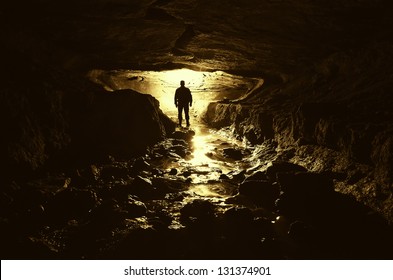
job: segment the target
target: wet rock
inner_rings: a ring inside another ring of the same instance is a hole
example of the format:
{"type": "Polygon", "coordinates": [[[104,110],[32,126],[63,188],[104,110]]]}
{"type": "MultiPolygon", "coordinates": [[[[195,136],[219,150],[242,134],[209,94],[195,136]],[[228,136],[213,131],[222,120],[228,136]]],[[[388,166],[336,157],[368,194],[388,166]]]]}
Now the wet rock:
{"type": "Polygon", "coordinates": [[[195,134],[195,132],[191,130],[182,131],[178,130],[171,134],[171,137],[177,139],[184,140],[188,142],[191,141],[192,138],[195,134]]]}
{"type": "Polygon", "coordinates": [[[198,224],[199,225],[209,223],[211,223],[215,217],[215,207],[210,201],[204,200],[194,200],[183,207],[180,211],[181,216],[180,218],[182,223],[189,226],[198,224]]]}
{"type": "Polygon", "coordinates": [[[245,170],[240,170],[242,171],[235,170],[237,171],[232,171],[227,174],[228,176],[232,177],[233,180],[238,181],[244,181],[246,172],[245,170]]]}
{"type": "Polygon", "coordinates": [[[152,181],[153,186],[159,194],[164,194],[174,192],[178,192],[184,190],[186,186],[184,180],[179,179],[163,178],[159,177],[157,178],[153,178],[152,181]]]}
{"type": "Polygon", "coordinates": [[[187,170],[181,173],[183,174],[180,174],[186,178],[190,177],[192,174],[193,173],[189,170],[187,170]]]}
{"type": "Polygon", "coordinates": [[[187,148],[181,145],[175,145],[170,148],[170,151],[180,156],[181,157],[185,157],[188,153],[189,155],[189,152],[187,148]]]}
{"type": "Polygon", "coordinates": [[[71,176],[71,186],[76,187],[83,187],[96,183],[100,176],[101,170],[95,165],[91,165],[88,167],[83,169],[79,169],[75,170],[71,176]]]}
{"type": "Polygon", "coordinates": [[[102,167],[101,172],[101,178],[104,180],[112,180],[122,178],[128,178],[130,171],[128,167],[124,166],[108,165],[106,165],[102,167]]]}
{"type": "Polygon", "coordinates": [[[240,149],[232,148],[226,148],[222,150],[225,157],[236,160],[240,160],[243,159],[243,154],[241,150],[240,149]]]}
{"type": "Polygon", "coordinates": [[[146,215],[147,211],[147,209],[146,205],[142,202],[130,196],[129,197],[125,205],[125,209],[127,212],[127,218],[131,218],[138,217],[146,215]]]}
{"type": "Polygon", "coordinates": [[[268,179],[266,173],[261,171],[258,171],[254,173],[253,174],[246,177],[245,180],[246,181],[267,181],[268,179]]]}
{"type": "Polygon", "coordinates": [[[224,212],[224,222],[226,227],[230,229],[230,231],[241,231],[248,234],[247,230],[248,230],[252,227],[253,221],[253,217],[254,219],[252,212],[249,208],[243,207],[233,207],[224,212]]]}
{"type": "Polygon", "coordinates": [[[303,172],[307,171],[307,169],[299,165],[295,164],[289,162],[275,161],[267,168],[266,173],[267,176],[269,180],[276,181],[276,175],[283,172],[286,173],[303,172]]]}
{"type": "Polygon", "coordinates": [[[332,179],[322,174],[317,173],[305,172],[299,172],[294,174],[292,173],[279,173],[277,176],[278,183],[280,184],[281,191],[289,195],[293,196],[314,197],[321,197],[330,194],[334,193],[334,188],[332,179]]]}
{"type": "Polygon", "coordinates": [[[268,209],[273,209],[275,205],[275,201],[278,197],[280,193],[280,187],[276,184],[272,184],[267,181],[247,181],[247,180],[240,184],[239,189],[239,194],[249,197],[252,201],[261,206],[268,209]]]}
{"type": "Polygon", "coordinates": [[[114,199],[110,199],[105,201],[92,210],[88,217],[89,219],[88,229],[87,230],[91,232],[95,232],[94,236],[101,233],[95,231],[106,230],[110,230],[116,227],[120,227],[124,225],[125,219],[127,216],[129,214],[120,207],[118,202],[114,199]]]}
{"type": "Polygon", "coordinates": [[[97,206],[99,201],[95,192],[91,190],[65,189],[67,190],[59,192],[48,202],[47,207],[47,212],[50,219],[54,221],[57,220],[62,221],[60,220],[64,219],[78,218],[88,213],[89,211],[97,206]]]}
{"type": "Polygon", "coordinates": [[[288,236],[295,241],[301,244],[307,243],[311,241],[313,238],[314,233],[313,232],[310,226],[302,221],[296,221],[292,223],[291,222],[288,232],[288,236]]]}
{"type": "Polygon", "coordinates": [[[224,174],[221,174],[219,178],[221,180],[229,180],[230,179],[228,175],[224,174]]]}
{"type": "Polygon", "coordinates": [[[133,172],[137,172],[135,173],[141,172],[141,171],[150,169],[151,166],[150,165],[144,158],[140,157],[141,158],[137,158],[132,166],[132,168],[133,172]]]}
{"type": "Polygon", "coordinates": [[[169,172],[168,174],[171,175],[175,175],[179,172],[178,171],[176,168],[172,168],[169,172]]]}
{"type": "Polygon", "coordinates": [[[151,180],[147,178],[141,176],[137,176],[132,183],[129,188],[130,193],[137,196],[142,199],[144,199],[151,198],[155,193],[156,189],[154,188],[151,180]]]}
{"type": "Polygon", "coordinates": [[[286,173],[281,173],[277,175],[282,193],[276,202],[276,206],[279,212],[280,213],[296,219],[301,219],[307,222],[318,222],[322,219],[320,218],[329,216],[336,205],[334,201],[335,193],[331,179],[317,173],[298,173],[294,174],[286,173]]]}

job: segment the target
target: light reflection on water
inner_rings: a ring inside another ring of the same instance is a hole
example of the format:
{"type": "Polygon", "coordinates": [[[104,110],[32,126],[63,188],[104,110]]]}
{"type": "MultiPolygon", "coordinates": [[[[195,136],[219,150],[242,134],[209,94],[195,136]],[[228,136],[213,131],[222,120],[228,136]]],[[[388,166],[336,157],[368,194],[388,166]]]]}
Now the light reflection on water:
{"type": "Polygon", "coordinates": [[[223,134],[210,129],[201,121],[200,117],[210,102],[224,99],[235,100],[246,94],[256,87],[261,85],[261,79],[240,77],[219,71],[213,72],[200,72],[186,69],[163,71],[151,71],[117,70],[112,71],[94,70],[89,73],[89,77],[94,81],[104,86],[107,90],[132,89],[136,91],[154,96],[160,103],[160,109],[177,123],[177,109],[174,104],[174,92],[180,85],[180,80],[184,80],[186,85],[191,90],[193,97],[193,105],[190,109],[190,115],[191,129],[196,131],[192,141],[193,153],[190,158],[177,163],[173,167],[183,166],[183,167],[196,170],[191,176],[193,184],[189,190],[200,196],[213,198],[228,197],[228,192],[222,184],[215,184],[210,182],[219,182],[219,176],[235,169],[239,169],[242,163],[230,162],[212,157],[224,142],[233,146],[239,146],[243,144],[227,134],[223,134]]]}

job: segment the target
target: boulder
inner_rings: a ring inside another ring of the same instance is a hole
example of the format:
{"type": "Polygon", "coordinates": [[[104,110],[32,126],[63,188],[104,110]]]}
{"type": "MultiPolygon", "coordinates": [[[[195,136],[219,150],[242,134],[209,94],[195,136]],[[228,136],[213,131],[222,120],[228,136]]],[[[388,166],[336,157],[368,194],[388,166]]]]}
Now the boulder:
{"type": "Polygon", "coordinates": [[[266,171],[266,175],[270,181],[276,181],[276,175],[279,173],[286,173],[303,172],[307,171],[307,169],[299,165],[288,162],[280,161],[275,161],[271,163],[271,164],[267,169],[266,171]]]}
{"type": "Polygon", "coordinates": [[[241,150],[240,149],[232,148],[226,148],[224,149],[223,150],[223,155],[228,158],[235,160],[241,160],[243,158],[243,154],[241,150]]]}
{"type": "Polygon", "coordinates": [[[133,218],[142,216],[146,215],[147,211],[147,209],[146,205],[142,202],[130,196],[126,202],[125,209],[127,212],[127,218],[133,218]]]}
{"type": "Polygon", "coordinates": [[[280,193],[280,187],[276,184],[272,184],[267,181],[258,180],[250,181],[247,180],[240,184],[239,189],[239,194],[249,197],[254,203],[268,209],[273,209],[275,200],[277,199],[280,193]]]}
{"type": "Polygon", "coordinates": [[[75,137],[79,147],[91,153],[94,157],[103,156],[110,154],[119,157],[128,157],[143,154],[147,147],[154,144],[174,131],[175,125],[159,108],[159,103],[155,98],[150,95],[138,93],[132,90],[121,90],[110,93],[106,92],[100,92],[93,95],[91,103],[86,110],[85,114],[80,120],[79,128],[75,137]]]}

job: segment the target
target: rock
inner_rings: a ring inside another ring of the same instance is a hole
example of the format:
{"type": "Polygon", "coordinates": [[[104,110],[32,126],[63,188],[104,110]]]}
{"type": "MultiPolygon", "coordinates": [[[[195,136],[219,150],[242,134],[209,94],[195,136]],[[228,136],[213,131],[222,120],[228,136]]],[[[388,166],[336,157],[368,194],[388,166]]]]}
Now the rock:
{"type": "Polygon", "coordinates": [[[312,234],[312,230],[310,226],[302,221],[296,221],[292,223],[291,222],[288,232],[288,236],[295,241],[302,244],[302,243],[306,243],[311,241],[313,237],[312,234]]]}
{"type": "Polygon", "coordinates": [[[179,155],[179,156],[184,158],[188,153],[189,153],[187,148],[181,145],[175,145],[171,147],[170,150],[172,152],[179,155]]]}
{"type": "Polygon", "coordinates": [[[269,183],[268,181],[247,181],[247,180],[240,184],[239,189],[239,194],[244,195],[250,198],[256,204],[268,209],[273,209],[275,204],[274,204],[280,193],[279,185],[269,183]]]}
{"type": "Polygon", "coordinates": [[[97,206],[99,201],[95,192],[91,190],[67,189],[57,193],[48,203],[46,212],[53,221],[64,219],[79,218],[84,215],[86,215],[89,211],[97,206]]]}
{"type": "Polygon", "coordinates": [[[181,175],[185,177],[186,178],[190,177],[192,174],[193,173],[189,170],[185,170],[187,171],[184,171],[181,175]]]}
{"type": "Polygon", "coordinates": [[[236,171],[232,171],[227,174],[229,176],[231,176],[233,180],[238,181],[244,181],[245,177],[245,175],[246,171],[244,170],[240,170],[242,171],[234,170],[236,171]]]}
{"type": "Polygon", "coordinates": [[[222,150],[225,157],[236,160],[241,160],[243,158],[243,154],[241,150],[240,149],[232,148],[226,148],[222,150]]]}
{"type": "Polygon", "coordinates": [[[390,185],[393,181],[393,130],[391,129],[380,133],[375,137],[372,143],[372,148],[373,146],[371,157],[373,162],[376,167],[375,170],[375,174],[376,178],[379,182],[383,184],[390,185]]]}
{"type": "Polygon", "coordinates": [[[253,221],[253,215],[250,209],[245,207],[233,207],[225,211],[224,216],[224,222],[227,228],[231,231],[235,230],[236,231],[242,231],[248,234],[247,230],[248,230],[252,227],[253,221]]]}
{"type": "Polygon", "coordinates": [[[279,173],[285,172],[286,173],[303,172],[307,171],[307,169],[299,165],[288,162],[276,161],[271,163],[271,165],[267,168],[266,173],[268,179],[272,181],[276,181],[276,175],[279,173]]]}
{"type": "Polygon", "coordinates": [[[258,171],[254,173],[253,174],[246,177],[245,180],[246,181],[264,181],[268,180],[268,179],[265,172],[259,171],[258,171]]]}
{"type": "Polygon", "coordinates": [[[199,225],[209,223],[211,223],[215,217],[215,207],[210,201],[204,200],[194,200],[186,205],[180,210],[181,218],[180,216],[181,222],[188,226],[197,224],[199,225]]]}
{"type": "Polygon", "coordinates": [[[169,172],[168,174],[171,175],[175,175],[179,172],[178,171],[176,168],[172,168],[169,172]]]}
{"type": "Polygon", "coordinates": [[[106,165],[102,167],[101,172],[101,178],[105,180],[112,180],[122,178],[128,178],[130,171],[126,166],[106,165]]]}
{"type": "Polygon", "coordinates": [[[152,95],[142,94],[128,89],[115,91],[110,93],[102,91],[95,93],[89,105],[85,110],[84,115],[78,121],[74,141],[79,145],[79,149],[90,155],[93,158],[100,158],[108,154],[118,157],[123,158],[140,155],[145,152],[147,147],[153,145],[174,131],[175,125],[159,108],[159,102],[152,95]]]}
{"type": "Polygon", "coordinates": [[[221,174],[219,178],[221,180],[228,180],[231,179],[227,176],[229,175],[223,174],[221,174]]]}
{"type": "Polygon", "coordinates": [[[137,173],[138,173],[144,170],[148,170],[151,166],[150,165],[144,158],[140,157],[138,158],[137,158],[132,166],[133,171],[137,173]]]}
{"type": "Polygon", "coordinates": [[[106,230],[110,230],[116,227],[120,227],[124,225],[125,219],[129,213],[123,210],[122,210],[117,201],[113,199],[110,199],[105,201],[92,210],[89,216],[89,221],[88,230],[96,235],[101,233],[96,231],[106,230]]]}
{"type": "Polygon", "coordinates": [[[137,176],[132,183],[129,188],[130,193],[137,196],[142,199],[144,199],[151,198],[155,193],[156,189],[154,188],[151,180],[147,178],[145,178],[141,176],[137,176]]]}
{"type": "Polygon", "coordinates": [[[147,209],[146,205],[142,202],[130,196],[127,201],[126,204],[125,209],[127,212],[127,218],[131,218],[138,217],[146,215],[147,211],[147,209]]]}
{"type": "Polygon", "coordinates": [[[178,130],[171,134],[171,137],[179,140],[184,140],[188,142],[191,141],[192,138],[195,134],[195,132],[191,130],[182,131],[178,130]]]}
{"type": "Polygon", "coordinates": [[[298,196],[307,197],[323,197],[330,194],[334,193],[334,188],[332,179],[324,175],[318,173],[304,172],[299,172],[294,174],[292,173],[280,173],[277,175],[277,179],[280,186],[282,192],[291,196],[300,197],[298,196]]]}

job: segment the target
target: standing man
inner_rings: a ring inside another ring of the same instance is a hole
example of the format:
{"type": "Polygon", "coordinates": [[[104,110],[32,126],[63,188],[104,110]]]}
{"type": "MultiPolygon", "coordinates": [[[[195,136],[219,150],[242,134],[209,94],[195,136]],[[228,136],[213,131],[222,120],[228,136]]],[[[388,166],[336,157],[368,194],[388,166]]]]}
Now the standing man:
{"type": "Polygon", "coordinates": [[[184,108],[185,117],[187,126],[188,128],[190,126],[189,119],[189,109],[192,105],[192,97],[191,92],[189,88],[185,87],[185,82],[182,80],[180,83],[180,87],[176,89],[174,101],[175,105],[178,109],[178,113],[179,125],[180,127],[182,124],[182,112],[184,108]]]}

